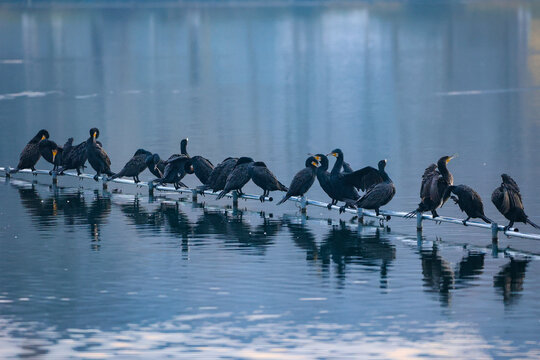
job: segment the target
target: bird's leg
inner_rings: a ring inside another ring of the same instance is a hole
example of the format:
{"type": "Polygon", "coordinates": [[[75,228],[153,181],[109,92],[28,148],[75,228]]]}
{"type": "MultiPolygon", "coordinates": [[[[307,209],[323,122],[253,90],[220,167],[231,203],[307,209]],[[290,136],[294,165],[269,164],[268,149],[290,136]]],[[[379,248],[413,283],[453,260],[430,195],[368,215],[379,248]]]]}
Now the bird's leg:
{"type": "Polygon", "coordinates": [[[437,214],[436,210],[432,210],[431,213],[432,213],[432,217],[434,218],[439,217],[438,212],[437,214]]]}
{"type": "Polygon", "coordinates": [[[260,202],[263,203],[264,203],[265,199],[265,195],[266,191],[262,192],[264,193],[259,197],[260,202]]]}
{"type": "Polygon", "coordinates": [[[175,189],[178,190],[179,186],[178,182],[174,182],[176,183],[173,183],[175,189]]]}
{"type": "Polygon", "coordinates": [[[376,215],[379,216],[379,208],[376,208],[375,211],[376,215]]]}
{"type": "Polygon", "coordinates": [[[513,227],[514,223],[514,221],[510,221],[509,223],[504,229],[505,232],[509,230],[509,229],[513,227]]]}
{"type": "Polygon", "coordinates": [[[99,180],[100,172],[99,170],[93,178],[96,182],[99,180]]]}
{"type": "Polygon", "coordinates": [[[470,216],[468,217],[462,221],[464,226],[468,226],[467,223],[467,222],[470,218],[470,216]]]}
{"type": "Polygon", "coordinates": [[[337,204],[337,200],[332,199],[332,202],[327,205],[328,210],[331,210],[332,206],[336,204],[337,204]]]}

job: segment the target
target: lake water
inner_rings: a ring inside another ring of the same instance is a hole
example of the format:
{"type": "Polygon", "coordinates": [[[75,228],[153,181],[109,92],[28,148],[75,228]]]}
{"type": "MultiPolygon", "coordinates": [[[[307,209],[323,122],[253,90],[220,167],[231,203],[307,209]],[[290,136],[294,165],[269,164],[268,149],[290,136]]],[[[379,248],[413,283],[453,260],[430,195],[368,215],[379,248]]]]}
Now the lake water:
{"type": "MultiPolygon", "coordinates": [[[[527,214],[540,224],[540,167],[537,163],[540,134],[540,5],[524,2],[386,3],[298,6],[210,6],[201,2],[183,6],[128,7],[42,6],[30,9],[16,6],[0,6],[0,166],[15,166],[21,149],[40,127],[48,129],[52,139],[62,144],[72,135],[77,143],[87,138],[89,127],[100,127],[101,139],[117,171],[140,146],[166,157],[178,151],[180,138],[190,137],[189,152],[206,156],[216,164],[228,156],[250,156],[265,163],[287,185],[310,153],[325,153],[339,146],[355,169],[386,159],[398,192],[386,209],[410,211],[417,205],[422,170],[441,156],[460,153],[449,165],[457,184],[470,184],[483,196],[487,215],[501,224],[507,224],[488,199],[505,171],[520,184],[527,214]]],[[[94,181],[59,178],[59,187],[51,187],[49,177],[18,175],[0,185],[0,357],[91,358],[199,357],[297,359],[320,357],[371,358],[459,357],[480,358],[540,358],[540,271],[540,242],[500,236],[499,251],[492,248],[489,230],[426,222],[423,234],[416,234],[415,220],[393,219],[385,226],[359,226],[352,216],[310,207],[305,218],[294,205],[240,201],[239,209],[230,208],[231,200],[202,197],[195,203],[185,196],[159,194],[149,199],[145,190],[113,185],[105,192],[94,181]]],[[[463,217],[455,205],[447,203],[439,214],[463,217]]],[[[316,183],[308,194],[311,199],[329,200],[316,183]]],[[[261,191],[251,183],[243,190],[257,195],[261,191]]],[[[520,231],[535,233],[533,228],[520,223],[520,231]]],[[[196,186],[197,178],[187,177],[185,183],[196,186]]],[[[51,169],[42,159],[37,168],[51,169]]]]}

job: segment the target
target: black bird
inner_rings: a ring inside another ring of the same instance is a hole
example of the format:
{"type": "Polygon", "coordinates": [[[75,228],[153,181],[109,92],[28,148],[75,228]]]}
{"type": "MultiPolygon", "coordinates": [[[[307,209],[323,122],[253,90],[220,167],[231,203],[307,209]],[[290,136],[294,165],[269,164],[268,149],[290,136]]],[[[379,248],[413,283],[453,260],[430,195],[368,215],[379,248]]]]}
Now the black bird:
{"type": "Polygon", "coordinates": [[[254,183],[262,189],[263,189],[263,193],[260,197],[260,201],[264,202],[266,196],[269,196],[270,191],[288,191],[288,188],[278,181],[274,174],[269,170],[264,162],[255,162],[250,165],[249,171],[249,175],[254,183]]]}
{"type": "Polygon", "coordinates": [[[152,155],[150,152],[143,149],[138,149],[130,160],[129,160],[121,171],[115,174],[110,178],[111,180],[117,178],[125,176],[129,177],[133,177],[134,183],[140,183],[139,174],[147,168],[146,159],[147,157],[152,155]]]}
{"type": "MultiPolygon", "coordinates": [[[[387,160],[381,160],[378,164],[378,170],[367,167],[372,170],[366,171],[366,177],[368,172],[375,171],[381,176],[382,182],[375,183],[370,186],[365,193],[356,203],[358,207],[366,209],[374,209],[377,215],[379,215],[379,208],[390,202],[396,193],[396,189],[392,181],[389,177],[385,170],[387,160]]],[[[373,174],[372,177],[376,177],[373,174]]]]}
{"type": "Polygon", "coordinates": [[[317,170],[317,178],[322,188],[333,201],[328,206],[328,210],[339,201],[345,202],[345,206],[340,207],[340,213],[345,212],[345,207],[356,208],[355,203],[360,197],[354,187],[344,180],[344,173],[332,174],[327,171],[329,163],[327,156],[322,154],[316,154],[315,157],[321,164],[317,170]]]}
{"type": "Polygon", "coordinates": [[[464,185],[460,185],[454,186],[452,185],[447,188],[447,192],[455,194],[456,196],[451,195],[451,197],[461,210],[467,214],[467,219],[463,220],[463,224],[467,226],[466,222],[471,218],[481,218],[484,222],[489,223],[493,223],[490,219],[485,216],[483,207],[483,203],[481,198],[479,194],[474,190],[468,186],[464,185]]]}
{"type": "Polygon", "coordinates": [[[99,136],[99,131],[96,127],[89,130],[90,136],[86,142],[86,149],[87,153],[88,161],[92,167],[96,171],[96,175],[94,176],[94,180],[98,182],[98,177],[103,173],[109,176],[113,176],[114,174],[110,169],[111,162],[106,152],[101,145],[97,143],[97,139],[99,136]]]}
{"type": "Polygon", "coordinates": [[[202,191],[210,189],[214,192],[220,191],[224,189],[228,176],[234,168],[238,160],[238,158],[227,157],[229,158],[224,159],[221,163],[216,166],[210,175],[206,184],[197,188],[202,191]]]}
{"type": "Polygon", "coordinates": [[[42,140],[49,138],[49,134],[47,130],[42,129],[29,141],[22,151],[20,155],[19,163],[15,169],[10,170],[10,174],[16,173],[20,170],[25,169],[30,169],[35,172],[35,165],[40,158],[39,143],[42,140]]]}
{"type": "MultiPolygon", "coordinates": [[[[203,185],[206,185],[211,174],[214,168],[213,164],[207,159],[201,156],[194,156],[189,158],[190,160],[187,165],[191,167],[196,177],[200,180],[203,185]]],[[[188,156],[187,149],[188,138],[181,140],[181,153],[188,156]]]]}
{"type": "Polygon", "coordinates": [[[62,157],[63,149],[57,145],[54,141],[48,139],[44,139],[39,142],[39,151],[42,157],[49,163],[53,164],[53,168],[50,174],[52,174],[52,171],[56,171],[58,167],[62,164],[62,157]]]}
{"type": "Polygon", "coordinates": [[[61,167],[58,168],[58,173],[62,175],[65,170],[76,169],[78,175],[82,174],[80,169],[85,167],[84,165],[87,160],[87,145],[85,141],[75,146],[72,145],[74,139],[70,137],[64,145],[62,156],[62,162],[61,167]]]}
{"type": "Polygon", "coordinates": [[[276,204],[279,205],[283,203],[288,200],[292,196],[303,196],[310,188],[314,182],[317,174],[317,167],[319,166],[319,162],[317,160],[314,156],[311,156],[306,159],[305,168],[299,171],[294,177],[290,185],[286,195],[276,204]]]}
{"type": "Polygon", "coordinates": [[[187,172],[186,170],[189,157],[185,155],[181,154],[175,154],[170,156],[168,160],[164,162],[165,167],[161,178],[156,180],[159,184],[172,183],[174,186],[177,190],[180,186],[184,187],[188,187],[183,183],[181,181],[187,172]]]}
{"type": "Polygon", "coordinates": [[[329,154],[326,156],[331,155],[337,158],[331,171],[331,174],[339,174],[343,167],[343,172],[348,173],[354,172],[350,166],[347,162],[344,161],[344,155],[341,149],[337,148],[338,149],[335,149],[329,154]]]}
{"type": "Polygon", "coordinates": [[[165,167],[165,162],[160,158],[159,154],[156,153],[152,154],[146,155],[145,162],[150,172],[159,179],[163,177],[163,175],[165,167]]]}
{"type": "Polygon", "coordinates": [[[515,222],[521,222],[529,224],[540,230],[540,226],[532,222],[525,213],[519,188],[516,182],[507,174],[501,174],[502,182],[500,186],[493,191],[491,200],[501,214],[505,216],[510,222],[505,228],[506,231],[513,226],[515,222]]]}
{"type": "Polygon", "coordinates": [[[406,217],[412,217],[419,212],[431,211],[434,219],[439,216],[435,210],[440,207],[447,201],[450,195],[446,190],[449,186],[453,185],[453,177],[447,167],[448,162],[456,156],[454,155],[441,157],[436,164],[431,164],[425,171],[422,177],[422,180],[420,193],[421,201],[419,204],[417,209],[407,214],[406,217]]]}
{"type": "Polygon", "coordinates": [[[252,158],[248,157],[240,157],[237,162],[235,166],[227,178],[225,186],[223,190],[217,197],[217,199],[221,199],[223,197],[229,192],[233,190],[237,191],[239,195],[242,195],[242,187],[251,179],[250,172],[250,168],[252,163],[254,162],[252,158]]]}

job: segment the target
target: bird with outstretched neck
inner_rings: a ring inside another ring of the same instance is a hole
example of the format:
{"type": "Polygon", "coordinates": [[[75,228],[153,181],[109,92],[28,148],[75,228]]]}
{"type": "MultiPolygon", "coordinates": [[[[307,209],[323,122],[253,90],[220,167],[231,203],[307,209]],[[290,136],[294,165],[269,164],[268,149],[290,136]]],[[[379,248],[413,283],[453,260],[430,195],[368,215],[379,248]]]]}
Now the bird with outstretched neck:
{"type": "Polygon", "coordinates": [[[142,149],[138,149],[130,160],[129,160],[121,171],[111,176],[109,180],[126,176],[128,177],[132,177],[135,183],[140,183],[139,174],[141,173],[147,168],[146,159],[147,157],[152,155],[149,151],[142,149]]]}
{"type": "Polygon", "coordinates": [[[507,174],[502,174],[502,184],[494,190],[492,194],[492,201],[501,214],[511,222],[505,227],[505,231],[511,228],[514,224],[514,222],[519,222],[526,223],[540,230],[540,226],[532,222],[525,213],[520,190],[516,182],[507,174]]]}
{"type": "Polygon", "coordinates": [[[385,170],[387,159],[379,161],[378,166],[378,170],[372,169],[378,172],[383,182],[372,183],[367,189],[366,192],[356,203],[359,208],[375,210],[377,217],[379,214],[379,209],[390,202],[396,193],[396,189],[391,179],[385,170]]]}
{"type": "Polygon", "coordinates": [[[353,172],[353,170],[350,165],[346,162],[344,160],[344,155],[341,149],[337,148],[326,155],[328,156],[332,156],[336,157],[336,160],[333,167],[330,173],[335,175],[341,173],[343,168],[343,173],[349,173],[353,172]]]}
{"type": "Polygon", "coordinates": [[[47,130],[42,129],[29,141],[20,154],[18,165],[15,169],[10,170],[10,174],[16,173],[20,170],[25,169],[30,169],[35,172],[35,166],[41,156],[39,149],[39,142],[49,138],[49,134],[47,130]]]}
{"type": "Polygon", "coordinates": [[[456,186],[452,185],[447,188],[446,192],[454,194],[450,196],[454,202],[458,205],[461,210],[466,213],[468,217],[463,221],[463,225],[467,226],[467,221],[471,218],[478,218],[482,219],[485,223],[492,223],[492,220],[486,217],[484,213],[484,209],[482,200],[479,194],[473,189],[466,185],[458,185],[456,186]]]}
{"type": "Polygon", "coordinates": [[[92,167],[96,172],[96,174],[93,179],[97,182],[102,173],[108,176],[112,176],[115,174],[110,170],[111,162],[106,152],[100,144],[98,144],[97,139],[100,134],[99,129],[93,128],[89,130],[90,136],[86,142],[86,147],[87,157],[88,161],[92,167]]]}
{"type": "Polygon", "coordinates": [[[263,193],[260,197],[260,201],[264,202],[266,197],[270,195],[270,191],[288,191],[288,188],[278,181],[274,174],[269,170],[264,162],[257,161],[251,164],[249,170],[249,174],[253,182],[262,189],[263,189],[263,193]]]}
{"type": "Polygon", "coordinates": [[[228,175],[226,183],[224,188],[221,192],[217,197],[217,199],[221,199],[229,192],[235,190],[239,196],[243,195],[242,187],[248,183],[251,178],[250,173],[250,168],[252,163],[254,162],[252,158],[248,157],[239,158],[230,174],[228,175]]]}
{"type": "Polygon", "coordinates": [[[431,164],[425,171],[422,178],[420,194],[421,200],[417,209],[410,212],[405,216],[409,218],[418,213],[422,213],[426,211],[431,211],[434,219],[439,216],[435,210],[439,208],[447,201],[451,194],[447,192],[449,186],[453,185],[453,177],[447,167],[447,165],[456,155],[441,157],[436,164],[431,164]]]}
{"type": "Polygon", "coordinates": [[[288,190],[286,194],[277,204],[278,205],[283,203],[293,196],[303,196],[310,189],[314,182],[317,175],[317,167],[319,166],[319,162],[317,160],[314,156],[311,156],[306,159],[304,168],[298,172],[296,174],[291,182],[288,190]]]}

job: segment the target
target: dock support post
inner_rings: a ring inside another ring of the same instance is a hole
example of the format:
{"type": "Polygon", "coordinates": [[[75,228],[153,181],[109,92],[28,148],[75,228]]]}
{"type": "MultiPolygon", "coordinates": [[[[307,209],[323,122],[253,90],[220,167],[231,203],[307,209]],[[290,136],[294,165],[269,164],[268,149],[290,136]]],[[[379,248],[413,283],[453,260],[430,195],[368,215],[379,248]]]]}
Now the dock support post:
{"type": "Polygon", "coordinates": [[[416,214],[417,218],[417,231],[422,231],[422,230],[423,224],[422,226],[423,220],[423,216],[421,212],[417,212],[416,214]]]}
{"type": "Polygon", "coordinates": [[[237,191],[233,191],[232,195],[233,203],[233,207],[238,207],[238,195],[237,191]]]}
{"type": "Polygon", "coordinates": [[[154,183],[153,181],[149,181],[148,184],[148,189],[150,198],[151,197],[154,195],[154,183]]]}
{"type": "Polygon", "coordinates": [[[5,169],[5,176],[6,178],[10,178],[11,177],[10,170],[11,170],[10,166],[6,166],[5,169]]]}
{"type": "Polygon", "coordinates": [[[307,201],[305,196],[302,196],[300,199],[300,207],[302,215],[307,213],[307,201]]]}
{"type": "Polygon", "coordinates": [[[192,194],[192,200],[193,202],[197,202],[197,200],[198,194],[196,189],[193,189],[191,190],[192,194]]]}
{"type": "Polygon", "coordinates": [[[107,190],[108,187],[107,182],[108,179],[103,175],[101,177],[102,184],[102,188],[103,190],[107,190]]]}
{"type": "Polygon", "coordinates": [[[53,185],[57,185],[58,184],[57,173],[54,169],[51,174],[52,176],[52,183],[53,185]]]}
{"type": "Polygon", "coordinates": [[[496,223],[492,223],[491,226],[492,236],[492,240],[493,242],[497,242],[498,240],[498,224],[496,223]]]}
{"type": "Polygon", "coordinates": [[[363,208],[358,207],[357,210],[358,221],[360,224],[364,224],[363,209],[363,208]]]}

